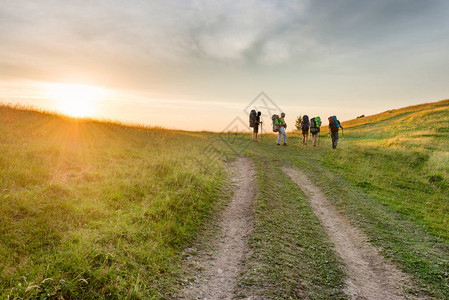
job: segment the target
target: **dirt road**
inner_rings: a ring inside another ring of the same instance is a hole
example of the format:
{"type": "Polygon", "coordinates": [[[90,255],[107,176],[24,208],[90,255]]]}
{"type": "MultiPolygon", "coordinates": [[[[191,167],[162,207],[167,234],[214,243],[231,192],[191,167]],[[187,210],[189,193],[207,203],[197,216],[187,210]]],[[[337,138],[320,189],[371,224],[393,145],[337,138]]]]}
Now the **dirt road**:
{"type": "Polygon", "coordinates": [[[236,278],[240,271],[242,261],[245,260],[249,253],[247,242],[253,227],[253,200],[256,194],[255,173],[251,160],[245,156],[237,159],[232,168],[236,185],[236,190],[231,202],[221,215],[221,219],[219,223],[220,229],[217,239],[216,251],[210,256],[200,256],[198,264],[203,265],[204,271],[199,275],[197,280],[198,284],[191,285],[184,290],[182,297],[186,299],[231,299],[235,297],[233,293],[236,282],[236,278]]]}

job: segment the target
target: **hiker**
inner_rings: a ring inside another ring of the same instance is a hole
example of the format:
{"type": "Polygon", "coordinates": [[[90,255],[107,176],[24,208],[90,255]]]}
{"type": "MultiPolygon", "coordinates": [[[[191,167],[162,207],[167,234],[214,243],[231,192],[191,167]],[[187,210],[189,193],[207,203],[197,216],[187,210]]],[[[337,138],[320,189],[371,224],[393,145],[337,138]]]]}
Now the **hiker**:
{"type": "Polygon", "coordinates": [[[303,138],[303,145],[307,145],[308,140],[308,136],[310,124],[308,115],[304,115],[301,122],[301,127],[303,138]]]}
{"type": "Polygon", "coordinates": [[[257,142],[258,140],[258,134],[259,124],[263,124],[262,123],[260,120],[261,112],[259,111],[256,116],[254,121],[253,132],[253,141],[257,142]]]}
{"type": "Polygon", "coordinates": [[[312,118],[310,121],[310,133],[312,134],[313,146],[314,147],[316,147],[316,142],[320,131],[320,127],[322,123],[320,117],[319,116],[312,118]]]}
{"type": "Polygon", "coordinates": [[[285,113],[282,112],[280,118],[275,119],[275,124],[278,128],[279,132],[277,141],[277,145],[280,145],[281,140],[281,136],[283,136],[284,146],[287,146],[287,136],[285,132],[286,127],[287,129],[287,124],[286,124],[284,119],[285,117],[285,113]]]}
{"type": "Polygon", "coordinates": [[[257,141],[256,140],[258,129],[258,124],[256,124],[257,114],[256,109],[255,111],[254,109],[250,111],[249,118],[249,127],[252,128],[253,128],[253,141],[257,141]]]}
{"type": "Polygon", "coordinates": [[[335,149],[337,148],[338,140],[339,140],[339,136],[338,132],[340,127],[343,131],[343,128],[340,123],[336,116],[332,116],[328,118],[329,124],[329,128],[332,141],[332,148],[335,149]]]}

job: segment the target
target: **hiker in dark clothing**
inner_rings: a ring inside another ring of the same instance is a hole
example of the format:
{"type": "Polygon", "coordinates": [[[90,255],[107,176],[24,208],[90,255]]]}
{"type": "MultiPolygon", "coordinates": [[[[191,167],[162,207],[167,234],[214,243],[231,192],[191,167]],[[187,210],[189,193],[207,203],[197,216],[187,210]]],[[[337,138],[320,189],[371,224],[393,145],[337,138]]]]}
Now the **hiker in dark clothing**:
{"type": "Polygon", "coordinates": [[[321,120],[320,116],[313,118],[310,120],[311,125],[310,128],[310,132],[312,135],[313,146],[316,147],[317,138],[318,138],[320,130],[320,127],[322,123],[321,120]]]}
{"type": "Polygon", "coordinates": [[[304,115],[301,122],[301,127],[303,138],[303,142],[302,140],[303,145],[307,145],[308,139],[309,130],[310,124],[309,119],[307,115],[304,115]]]}
{"type": "Polygon", "coordinates": [[[253,141],[258,141],[258,132],[259,124],[263,124],[262,123],[260,120],[261,113],[260,110],[257,114],[257,116],[255,118],[253,130],[253,141]]]}
{"type": "Polygon", "coordinates": [[[335,116],[332,116],[328,118],[329,122],[329,128],[332,141],[332,148],[336,150],[339,138],[339,134],[338,133],[340,127],[343,131],[343,128],[340,123],[335,116]]]}

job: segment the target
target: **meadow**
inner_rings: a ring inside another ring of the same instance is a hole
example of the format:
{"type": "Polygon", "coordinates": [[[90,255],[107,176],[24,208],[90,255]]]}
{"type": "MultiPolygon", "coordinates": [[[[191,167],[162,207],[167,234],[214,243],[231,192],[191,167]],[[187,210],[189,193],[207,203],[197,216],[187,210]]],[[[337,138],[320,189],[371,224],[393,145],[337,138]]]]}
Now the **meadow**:
{"type": "MultiPolygon", "coordinates": [[[[179,279],[187,276],[182,258],[184,248],[190,246],[200,236],[229,196],[230,181],[227,166],[236,156],[218,133],[173,131],[89,120],[81,120],[2,105],[0,115],[0,297],[41,298],[171,298],[181,288],[179,279]]],[[[332,150],[326,128],[322,129],[319,147],[299,145],[299,134],[289,133],[289,147],[276,146],[274,134],[265,135],[260,143],[251,143],[243,153],[253,159],[257,173],[257,195],[254,201],[254,231],[248,240],[253,254],[243,265],[235,294],[243,297],[250,294],[277,298],[344,299],[343,284],[345,276],[341,263],[320,224],[308,206],[305,195],[280,169],[286,165],[302,168],[354,225],[362,229],[384,256],[410,275],[415,285],[408,292],[412,295],[448,299],[449,293],[449,100],[396,110],[343,122],[344,132],[337,150],[332,150]]],[[[233,142],[240,145],[250,137],[242,134],[234,137],[233,142]]]]}
{"type": "Polygon", "coordinates": [[[121,125],[116,123],[72,119],[57,115],[3,106],[0,112],[0,298],[64,297],[69,298],[135,298],[162,297],[171,293],[180,249],[194,236],[212,210],[214,203],[222,196],[222,187],[226,177],[224,162],[213,161],[203,150],[210,141],[200,134],[121,125]]]}
{"type": "Polygon", "coordinates": [[[356,184],[373,195],[377,195],[384,203],[402,214],[407,215],[420,224],[426,226],[437,236],[449,239],[449,204],[448,200],[449,182],[449,100],[431,104],[409,107],[380,114],[365,120],[357,119],[343,124],[348,128],[346,138],[349,144],[344,153],[339,153],[330,159],[326,160],[325,164],[336,168],[343,169],[356,184]]]}

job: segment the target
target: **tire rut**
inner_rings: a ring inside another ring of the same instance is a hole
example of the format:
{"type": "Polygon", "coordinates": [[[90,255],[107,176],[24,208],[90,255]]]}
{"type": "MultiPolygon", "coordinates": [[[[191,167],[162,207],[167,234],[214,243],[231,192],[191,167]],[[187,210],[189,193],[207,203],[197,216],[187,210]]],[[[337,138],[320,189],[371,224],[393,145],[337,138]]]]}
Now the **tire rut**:
{"type": "Polygon", "coordinates": [[[234,291],[236,284],[236,279],[240,272],[242,263],[249,255],[248,239],[253,227],[253,200],[256,194],[255,175],[255,171],[251,159],[247,157],[239,157],[232,166],[234,177],[234,181],[237,187],[230,203],[221,214],[219,224],[220,229],[216,239],[217,241],[216,249],[212,255],[207,257],[199,257],[197,263],[203,267],[204,271],[199,274],[196,284],[186,287],[183,292],[181,298],[188,299],[230,299],[234,298],[234,291]]]}

